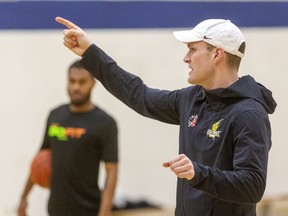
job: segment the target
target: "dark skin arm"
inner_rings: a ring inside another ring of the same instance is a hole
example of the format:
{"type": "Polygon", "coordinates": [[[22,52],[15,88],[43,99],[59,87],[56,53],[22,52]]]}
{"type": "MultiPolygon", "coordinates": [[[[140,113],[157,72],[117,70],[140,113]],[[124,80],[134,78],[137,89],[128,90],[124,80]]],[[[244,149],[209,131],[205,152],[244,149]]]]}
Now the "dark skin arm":
{"type": "Polygon", "coordinates": [[[27,198],[30,192],[33,187],[34,183],[31,181],[30,176],[28,176],[24,189],[24,190],[21,196],[19,204],[17,211],[18,216],[27,216],[27,206],[28,208],[27,198]]]}
{"type": "Polygon", "coordinates": [[[99,216],[110,216],[111,211],[113,202],[113,199],[116,187],[118,171],[118,164],[116,163],[105,163],[106,177],[105,181],[105,185],[104,189],[102,193],[102,196],[100,208],[98,215],[99,216]]]}

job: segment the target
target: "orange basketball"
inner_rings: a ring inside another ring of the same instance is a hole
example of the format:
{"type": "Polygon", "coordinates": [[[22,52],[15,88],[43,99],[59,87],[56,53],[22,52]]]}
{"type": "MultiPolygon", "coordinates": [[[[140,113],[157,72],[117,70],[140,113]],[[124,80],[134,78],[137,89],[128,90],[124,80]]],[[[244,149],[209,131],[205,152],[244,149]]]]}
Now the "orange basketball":
{"type": "Polygon", "coordinates": [[[51,164],[51,150],[49,149],[43,149],[38,152],[32,161],[31,165],[30,176],[31,181],[37,184],[42,187],[47,188],[49,188],[50,184],[51,172],[52,171],[51,164]]]}

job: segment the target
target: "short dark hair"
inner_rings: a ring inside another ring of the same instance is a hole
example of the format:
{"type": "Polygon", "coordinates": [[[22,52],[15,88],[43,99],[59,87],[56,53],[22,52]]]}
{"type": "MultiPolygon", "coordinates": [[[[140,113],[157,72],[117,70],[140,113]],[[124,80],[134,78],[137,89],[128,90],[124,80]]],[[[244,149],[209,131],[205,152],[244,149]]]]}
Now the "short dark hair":
{"type": "MultiPolygon", "coordinates": [[[[78,69],[84,69],[85,71],[85,68],[83,68],[80,62],[81,62],[80,58],[79,60],[76,60],[71,64],[70,65],[68,68],[68,75],[70,73],[71,69],[75,68],[78,69]]],[[[94,78],[89,72],[89,76],[90,75],[93,80],[94,78]]]]}
{"type": "Polygon", "coordinates": [[[83,69],[83,68],[80,63],[80,60],[77,60],[73,62],[73,64],[72,62],[68,68],[68,72],[70,72],[72,68],[74,68],[83,69]]]}

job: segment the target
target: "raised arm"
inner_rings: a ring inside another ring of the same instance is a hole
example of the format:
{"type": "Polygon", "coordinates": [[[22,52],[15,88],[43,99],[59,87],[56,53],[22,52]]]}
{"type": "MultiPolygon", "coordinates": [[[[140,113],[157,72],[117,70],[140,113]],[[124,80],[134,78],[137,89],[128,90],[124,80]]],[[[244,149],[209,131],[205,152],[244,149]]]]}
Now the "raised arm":
{"type": "Polygon", "coordinates": [[[92,43],[91,43],[86,34],[82,29],[70,21],[66,19],[59,17],[57,17],[55,18],[56,22],[57,22],[67,27],[68,28],[63,31],[64,37],[64,45],[69,49],[76,54],[80,56],[84,55],[83,54],[92,43]]]}

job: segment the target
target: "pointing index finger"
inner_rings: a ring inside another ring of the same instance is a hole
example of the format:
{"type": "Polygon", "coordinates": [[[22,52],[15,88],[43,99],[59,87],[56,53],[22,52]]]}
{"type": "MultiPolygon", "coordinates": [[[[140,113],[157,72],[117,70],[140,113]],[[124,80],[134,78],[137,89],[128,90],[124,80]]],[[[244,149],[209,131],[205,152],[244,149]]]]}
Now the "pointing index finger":
{"type": "Polygon", "coordinates": [[[56,16],[55,21],[65,26],[69,29],[75,29],[79,28],[79,27],[70,21],[61,17],[57,17],[56,16]]]}

